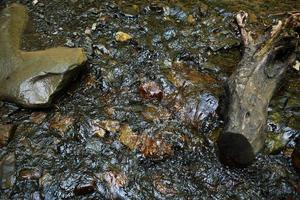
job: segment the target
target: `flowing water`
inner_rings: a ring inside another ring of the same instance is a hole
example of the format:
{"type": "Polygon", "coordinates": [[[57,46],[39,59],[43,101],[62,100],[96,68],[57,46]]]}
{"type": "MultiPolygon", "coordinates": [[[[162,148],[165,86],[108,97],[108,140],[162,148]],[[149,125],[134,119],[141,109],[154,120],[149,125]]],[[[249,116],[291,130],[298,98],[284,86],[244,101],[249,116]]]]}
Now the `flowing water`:
{"type": "Polygon", "coordinates": [[[31,1],[0,1],[0,9],[13,2],[19,2],[28,6],[31,19],[23,38],[23,49],[30,51],[58,46],[83,47],[89,58],[84,71],[67,89],[61,92],[51,108],[40,110],[21,109],[13,103],[0,102],[0,124],[15,124],[17,128],[8,145],[0,150],[0,157],[4,162],[5,173],[2,178],[1,199],[300,199],[299,177],[291,165],[291,152],[294,146],[294,138],[299,135],[300,125],[300,75],[296,70],[290,70],[282,85],[272,100],[269,111],[267,148],[258,156],[256,163],[245,169],[230,169],[222,165],[218,160],[215,142],[224,125],[222,119],[223,86],[227,78],[235,68],[241,57],[242,46],[234,20],[234,13],[242,9],[249,13],[249,29],[258,34],[265,32],[277,20],[283,18],[286,11],[300,10],[299,0],[238,1],[220,0],[159,1],[57,0],[49,1],[45,0],[31,1]],[[117,41],[116,32],[128,33],[133,38],[123,42],[117,41]],[[282,137],[289,141],[285,146],[281,144],[282,137]]]}

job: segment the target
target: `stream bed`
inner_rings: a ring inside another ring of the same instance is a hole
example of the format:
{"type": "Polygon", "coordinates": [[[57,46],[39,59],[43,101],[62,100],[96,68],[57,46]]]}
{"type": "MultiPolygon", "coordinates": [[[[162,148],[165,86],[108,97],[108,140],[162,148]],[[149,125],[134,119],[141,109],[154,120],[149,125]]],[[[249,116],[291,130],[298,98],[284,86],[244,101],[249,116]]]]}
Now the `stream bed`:
{"type": "Polygon", "coordinates": [[[6,146],[0,149],[2,184],[0,192],[0,199],[203,199],[300,199],[300,184],[299,177],[291,163],[291,153],[295,145],[296,138],[300,135],[300,72],[292,68],[273,98],[269,107],[266,148],[259,154],[255,163],[245,169],[230,169],[219,162],[215,143],[224,125],[222,112],[224,105],[224,84],[241,59],[242,48],[234,16],[237,11],[244,10],[249,13],[249,27],[255,34],[262,34],[288,11],[300,10],[300,2],[296,0],[253,0],[249,1],[211,0],[202,1],[190,0],[147,1],[70,0],[40,0],[36,1],[22,0],[0,0],[0,8],[15,2],[28,6],[31,19],[23,38],[23,50],[32,51],[58,46],[81,47],[85,49],[88,59],[85,69],[75,81],[58,95],[52,107],[45,109],[23,109],[12,103],[0,102],[0,124],[12,124],[15,129],[6,146]]]}

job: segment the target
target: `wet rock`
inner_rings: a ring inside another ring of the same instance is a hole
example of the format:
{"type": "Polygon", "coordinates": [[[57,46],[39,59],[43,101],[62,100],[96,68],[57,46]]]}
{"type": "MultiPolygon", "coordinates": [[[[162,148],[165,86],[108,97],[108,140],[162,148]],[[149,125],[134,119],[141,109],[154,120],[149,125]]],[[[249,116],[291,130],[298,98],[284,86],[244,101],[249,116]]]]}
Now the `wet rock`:
{"type": "Polygon", "coordinates": [[[39,179],[41,176],[41,171],[39,169],[35,168],[25,168],[21,170],[20,170],[19,174],[19,178],[27,180],[39,179]]]}
{"type": "Polygon", "coordinates": [[[281,128],[278,130],[274,130],[272,133],[270,129],[267,135],[265,143],[265,147],[264,152],[268,154],[276,154],[278,153],[285,148],[287,144],[288,144],[295,138],[299,135],[299,132],[290,128],[286,127],[287,128],[281,128]]]}
{"type": "Polygon", "coordinates": [[[0,162],[0,174],[1,188],[4,189],[11,189],[13,186],[16,180],[15,171],[15,164],[16,160],[14,152],[9,154],[5,155],[0,162]]]}
{"type": "Polygon", "coordinates": [[[130,125],[123,125],[120,130],[120,135],[119,139],[121,143],[128,147],[129,149],[133,150],[135,149],[141,152],[145,157],[150,158],[154,160],[161,160],[174,154],[173,149],[171,145],[165,142],[161,134],[157,134],[155,137],[151,137],[144,133],[142,134],[137,134],[133,132],[129,126],[130,125]]]}
{"type": "Polygon", "coordinates": [[[183,21],[187,18],[187,14],[182,10],[178,7],[172,7],[171,9],[170,7],[169,14],[169,15],[175,18],[177,22],[178,21],[183,21]]]}
{"type": "Polygon", "coordinates": [[[169,41],[170,40],[176,37],[176,31],[172,28],[167,29],[164,33],[164,36],[165,40],[169,41]]]}
{"type": "Polygon", "coordinates": [[[127,5],[122,7],[121,10],[124,12],[122,13],[125,17],[132,18],[137,17],[137,15],[138,15],[140,11],[140,7],[138,5],[134,4],[132,5],[127,5]]]}
{"type": "Polygon", "coordinates": [[[124,192],[122,188],[125,187],[128,181],[128,180],[127,176],[123,173],[114,171],[109,171],[104,174],[104,179],[107,183],[110,190],[110,198],[113,199],[118,199],[123,196],[124,196],[124,192]]]}
{"type": "Polygon", "coordinates": [[[296,146],[292,154],[292,162],[295,169],[299,174],[300,172],[300,138],[298,138],[296,146]]]}
{"type": "Polygon", "coordinates": [[[83,81],[85,85],[85,89],[88,89],[94,86],[98,83],[99,83],[95,76],[91,75],[87,75],[84,79],[83,81]]]}
{"type": "Polygon", "coordinates": [[[96,130],[92,130],[94,131],[94,135],[95,135],[100,138],[101,138],[105,137],[106,131],[105,130],[101,128],[97,128],[96,130]]]}
{"type": "Polygon", "coordinates": [[[139,89],[139,93],[142,98],[147,99],[156,99],[161,100],[163,97],[163,93],[160,87],[156,82],[152,81],[145,83],[140,86],[139,89]]]}
{"type": "Polygon", "coordinates": [[[209,7],[208,6],[207,4],[201,2],[199,7],[199,11],[202,16],[206,16],[208,12],[209,7]]]}
{"type": "Polygon", "coordinates": [[[183,86],[187,86],[191,85],[200,86],[204,89],[209,89],[209,91],[213,91],[216,87],[214,86],[218,83],[216,79],[212,75],[205,73],[203,73],[199,71],[191,66],[188,65],[183,62],[174,62],[171,69],[167,69],[163,71],[167,79],[177,88],[182,88],[183,86]]]}
{"type": "Polygon", "coordinates": [[[92,39],[88,36],[87,37],[86,36],[83,44],[83,47],[89,59],[91,59],[94,53],[93,48],[93,43],[92,39]]]}
{"type": "Polygon", "coordinates": [[[100,126],[102,126],[98,120],[93,120],[91,123],[91,130],[94,136],[95,135],[97,137],[101,138],[105,137],[107,129],[106,131],[105,129],[100,126]]]}
{"type": "Polygon", "coordinates": [[[101,54],[110,55],[111,55],[111,53],[104,45],[100,44],[96,45],[93,46],[97,49],[97,52],[98,50],[101,54]]]}
{"type": "Polygon", "coordinates": [[[193,15],[189,15],[187,19],[187,21],[189,24],[193,24],[197,21],[196,20],[193,15]]]}
{"type": "Polygon", "coordinates": [[[41,193],[38,191],[36,191],[31,194],[31,199],[34,200],[39,200],[43,199],[41,193]]]}
{"type": "Polygon", "coordinates": [[[31,114],[30,118],[33,123],[37,124],[41,124],[47,116],[47,113],[39,112],[35,112],[31,114]]]}
{"type": "Polygon", "coordinates": [[[73,191],[76,196],[89,194],[90,193],[94,192],[96,187],[96,181],[93,179],[88,179],[90,180],[86,180],[82,182],[78,185],[75,187],[73,191]]]}
{"type": "Polygon", "coordinates": [[[125,42],[133,38],[132,37],[132,36],[124,32],[120,31],[116,33],[115,37],[116,41],[121,42],[125,42]]]}
{"type": "Polygon", "coordinates": [[[112,120],[105,120],[98,122],[99,127],[100,127],[105,130],[111,132],[116,132],[120,130],[120,122],[112,120]]]}
{"type": "Polygon", "coordinates": [[[186,103],[181,110],[180,113],[182,120],[187,122],[192,125],[196,127],[199,127],[203,121],[205,119],[210,115],[214,115],[219,105],[218,99],[212,95],[208,93],[203,93],[198,96],[200,97],[189,98],[186,103]]]}
{"type": "Polygon", "coordinates": [[[129,125],[123,125],[120,130],[120,134],[119,141],[126,146],[131,150],[134,150],[136,148],[136,144],[138,140],[138,136],[133,132],[129,125]]]}
{"type": "Polygon", "coordinates": [[[92,33],[92,32],[91,28],[88,27],[86,28],[84,33],[86,34],[84,35],[91,35],[92,33]]]}
{"type": "Polygon", "coordinates": [[[1,148],[7,145],[9,140],[11,137],[11,136],[15,130],[15,126],[11,124],[7,124],[3,125],[0,124],[0,148],[1,148]]]}
{"type": "Polygon", "coordinates": [[[74,42],[70,39],[67,39],[66,43],[64,44],[68,47],[75,47],[75,46],[74,42]]]}
{"type": "Polygon", "coordinates": [[[50,185],[51,185],[52,179],[53,181],[53,176],[52,176],[47,172],[48,173],[44,173],[39,179],[39,184],[40,186],[45,188],[50,185]]]}
{"type": "Polygon", "coordinates": [[[59,47],[41,51],[31,52],[20,51],[21,37],[28,20],[28,14],[26,9],[24,6],[17,4],[13,4],[1,12],[0,23],[1,30],[0,33],[0,44],[1,48],[0,59],[0,99],[3,99],[15,102],[26,107],[37,107],[48,106],[50,105],[55,94],[59,91],[78,74],[78,71],[87,59],[82,49],[74,49],[59,47]]]}
{"type": "Polygon", "coordinates": [[[142,134],[137,143],[137,146],[138,148],[145,157],[147,157],[151,158],[155,160],[161,160],[174,154],[174,152],[171,145],[167,143],[163,140],[162,135],[159,134],[154,137],[151,137],[145,134],[142,134]]]}
{"type": "Polygon", "coordinates": [[[162,194],[168,197],[171,197],[177,194],[177,192],[176,190],[172,185],[171,181],[167,180],[164,180],[162,176],[156,175],[154,177],[153,184],[156,190],[162,194]]]}
{"type": "Polygon", "coordinates": [[[275,134],[269,133],[267,137],[265,142],[266,146],[264,151],[269,154],[275,154],[277,153],[284,148],[285,144],[285,142],[283,140],[282,135],[278,134],[275,134]]]}
{"type": "Polygon", "coordinates": [[[297,59],[295,63],[293,66],[294,69],[298,71],[300,70],[300,63],[297,59]]]}
{"type": "Polygon", "coordinates": [[[50,128],[55,130],[58,131],[61,136],[72,126],[74,122],[74,118],[73,118],[70,116],[64,116],[59,113],[56,113],[50,123],[50,128]]]}
{"type": "Polygon", "coordinates": [[[167,111],[169,110],[159,107],[157,107],[149,105],[143,110],[142,115],[146,121],[153,121],[164,120],[168,119],[171,115],[172,114],[167,111]]]}

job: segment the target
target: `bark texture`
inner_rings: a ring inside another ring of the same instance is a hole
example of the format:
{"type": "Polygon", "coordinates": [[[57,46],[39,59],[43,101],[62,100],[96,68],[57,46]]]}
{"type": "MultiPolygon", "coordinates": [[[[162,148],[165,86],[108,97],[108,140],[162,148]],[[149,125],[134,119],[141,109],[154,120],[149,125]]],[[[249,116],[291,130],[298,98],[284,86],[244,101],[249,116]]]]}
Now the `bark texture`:
{"type": "Polygon", "coordinates": [[[253,162],[257,153],[263,148],[265,137],[264,133],[267,119],[267,108],[278,84],[291,64],[295,62],[297,51],[297,45],[299,41],[299,36],[296,29],[299,27],[300,16],[297,12],[292,14],[284,22],[280,21],[276,26],[274,26],[271,32],[254,40],[251,36],[251,32],[246,31],[245,25],[248,14],[242,11],[236,15],[236,19],[241,35],[244,47],[244,54],[235,72],[232,74],[227,83],[227,94],[229,102],[227,110],[226,126],[218,141],[220,159],[224,164],[234,166],[247,166],[253,162]]]}

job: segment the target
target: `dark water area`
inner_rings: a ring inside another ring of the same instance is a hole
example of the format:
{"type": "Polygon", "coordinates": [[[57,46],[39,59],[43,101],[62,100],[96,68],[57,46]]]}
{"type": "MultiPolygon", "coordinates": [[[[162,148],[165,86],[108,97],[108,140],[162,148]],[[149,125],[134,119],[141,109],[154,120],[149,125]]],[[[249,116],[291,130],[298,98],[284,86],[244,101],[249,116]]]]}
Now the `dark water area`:
{"type": "Polygon", "coordinates": [[[272,100],[269,110],[267,139],[265,151],[259,154],[255,163],[244,169],[230,169],[219,162],[215,142],[224,125],[222,115],[224,84],[241,58],[242,47],[234,17],[235,11],[244,10],[249,13],[249,28],[257,35],[264,32],[279,19],[283,19],[287,11],[300,10],[300,2],[295,0],[263,1],[259,0],[243,1],[216,0],[198,1],[193,0],[185,1],[122,1],[70,0],[0,1],[0,9],[13,2],[18,2],[28,6],[31,19],[23,38],[23,50],[32,51],[58,46],[83,47],[88,54],[88,62],[79,78],[57,96],[52,108],[36,110],[24,109],[12,103],[0,102],[0,124],[12,124],[17,128],[6,146],[0,149],[1,164],[6,173],[2,175],[2,185],[0,199],[300,199],[300,185],[299,176],[291,165],[291,153],[295,144],[295,138],[300,134],[300,80],[299,71],[291,69],[272,100]]]}

